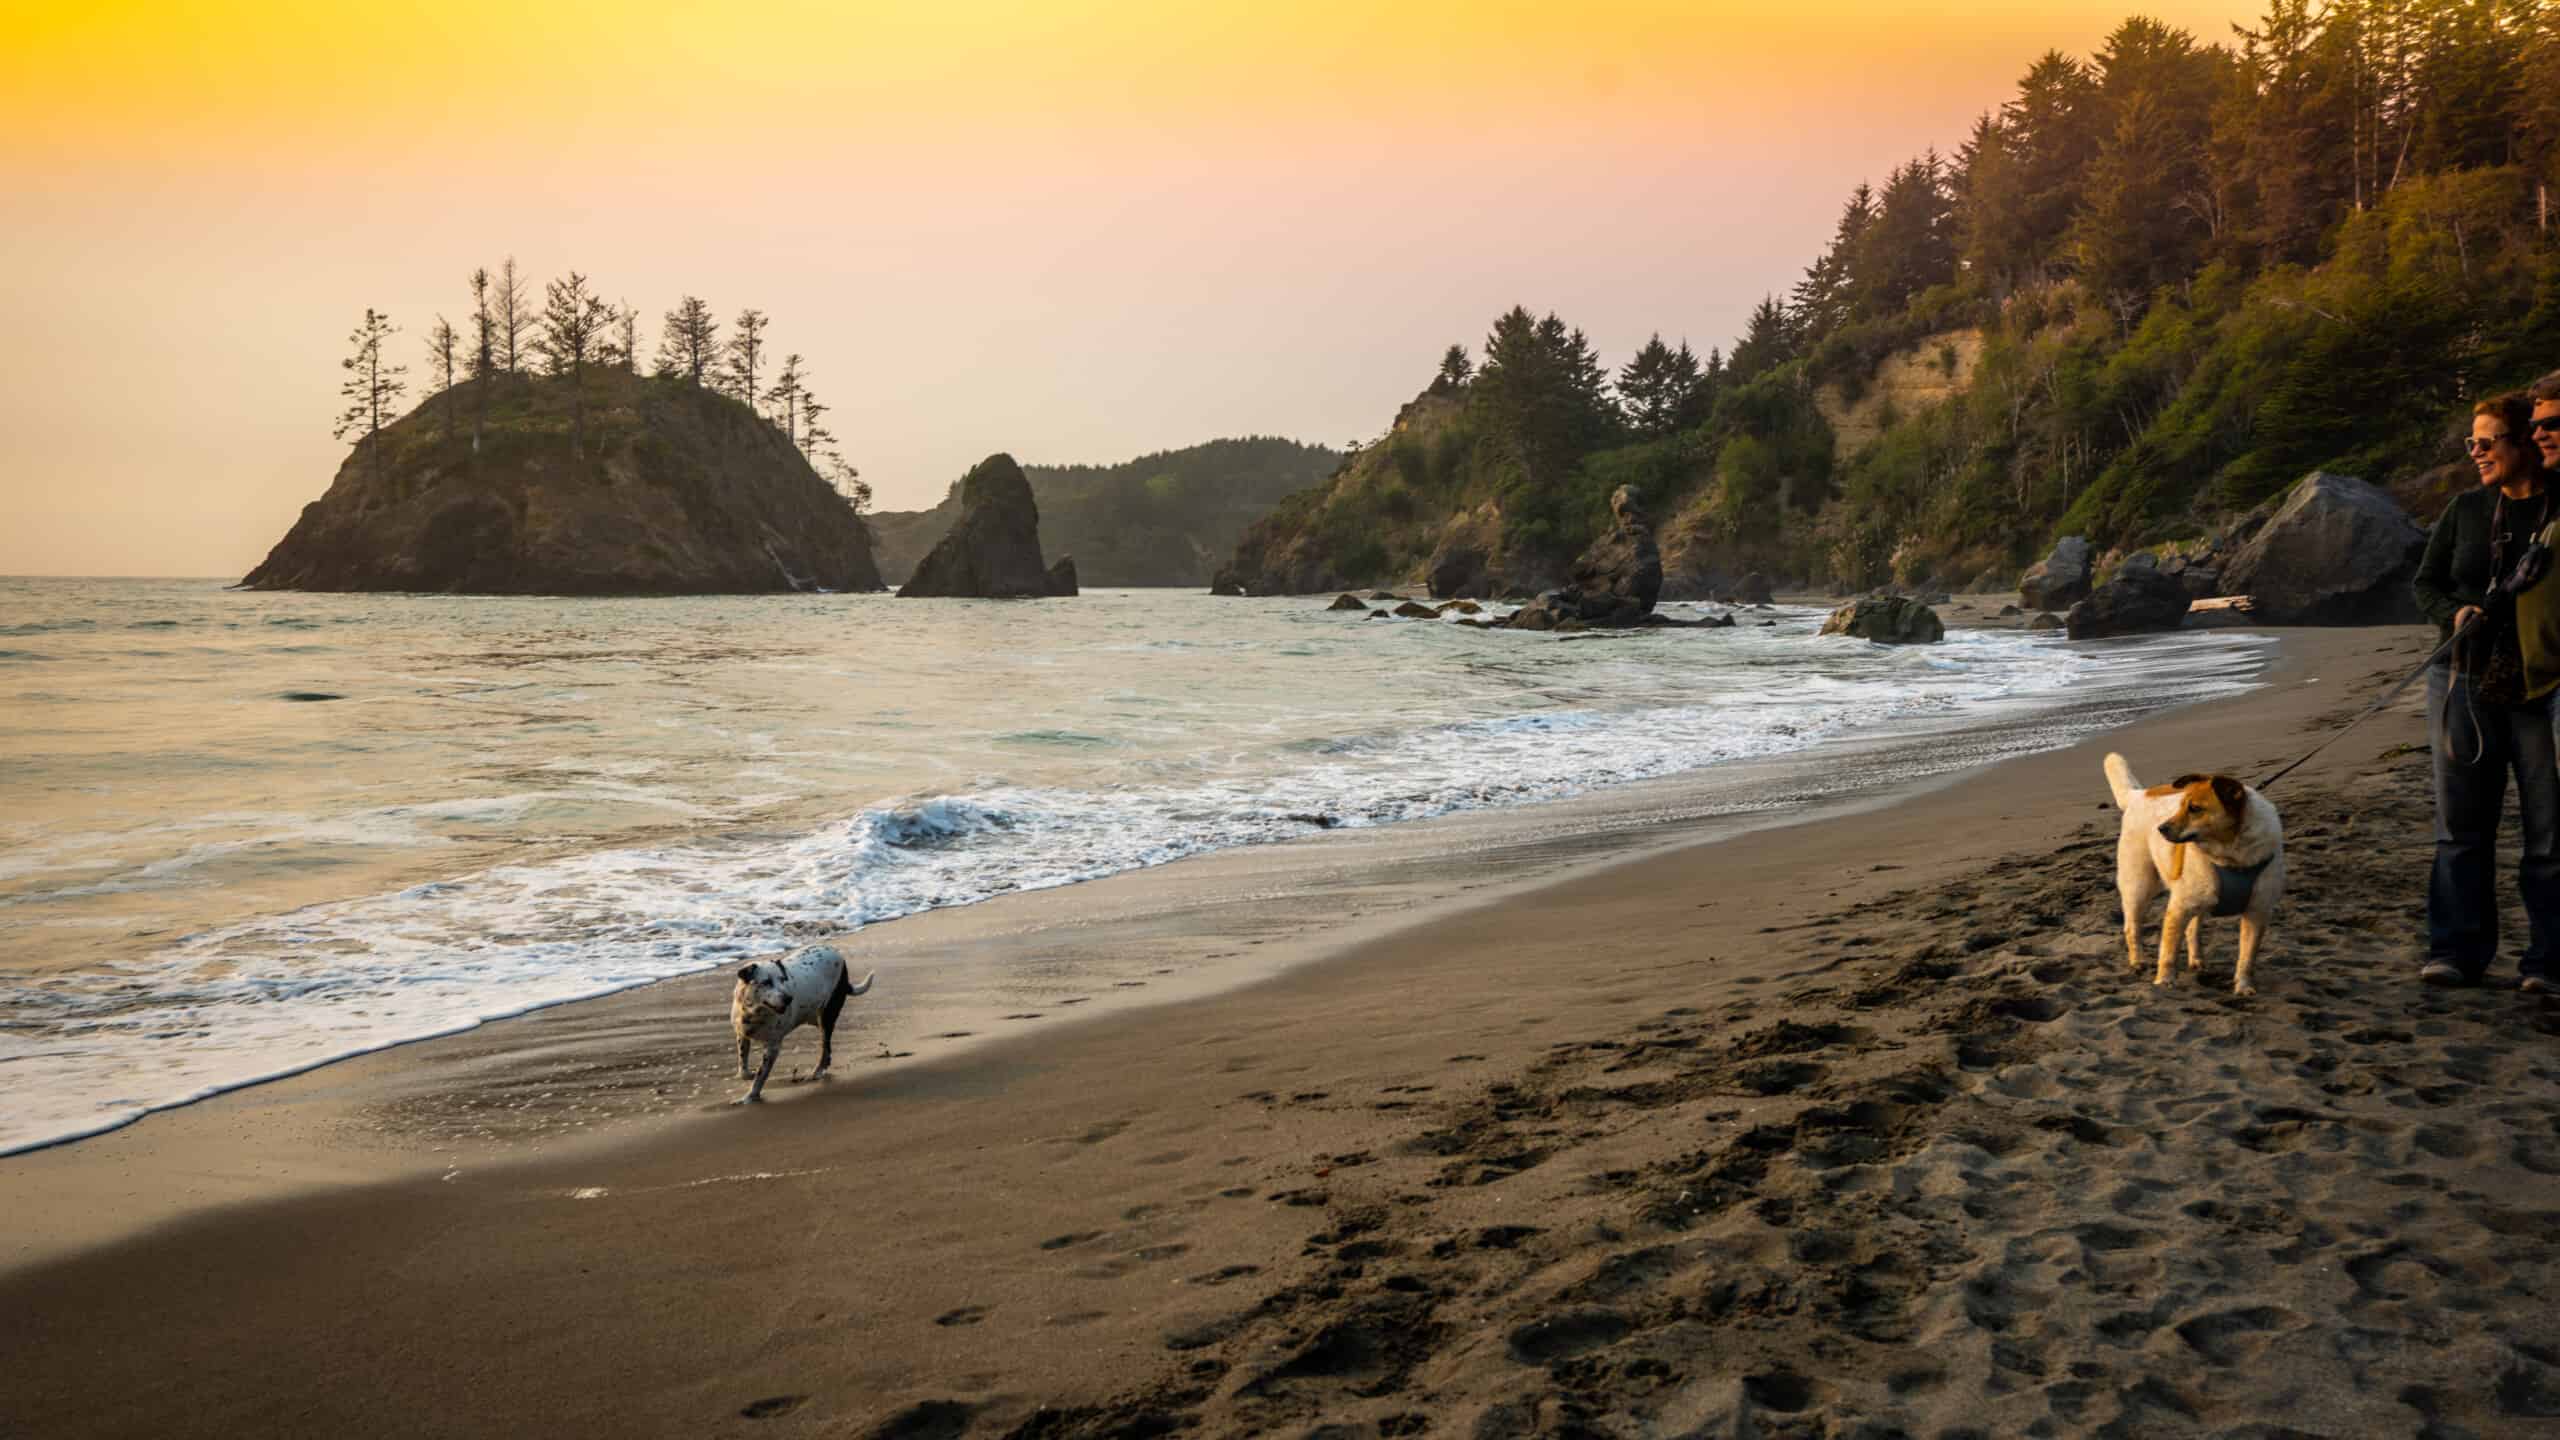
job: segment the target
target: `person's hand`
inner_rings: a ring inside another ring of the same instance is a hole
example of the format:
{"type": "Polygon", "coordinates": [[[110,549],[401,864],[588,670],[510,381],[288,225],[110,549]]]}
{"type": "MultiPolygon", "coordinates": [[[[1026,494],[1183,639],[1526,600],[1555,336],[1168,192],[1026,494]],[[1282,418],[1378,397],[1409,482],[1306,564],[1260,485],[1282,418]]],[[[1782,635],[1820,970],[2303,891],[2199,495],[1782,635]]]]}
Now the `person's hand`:
{"type": "Polygon", "coordinates": [[[2459,632],[2483,614],[2482,608],[2477,606],[2464,606],[2457,611],[2453,623],[2455,631],[2459,632]]]}

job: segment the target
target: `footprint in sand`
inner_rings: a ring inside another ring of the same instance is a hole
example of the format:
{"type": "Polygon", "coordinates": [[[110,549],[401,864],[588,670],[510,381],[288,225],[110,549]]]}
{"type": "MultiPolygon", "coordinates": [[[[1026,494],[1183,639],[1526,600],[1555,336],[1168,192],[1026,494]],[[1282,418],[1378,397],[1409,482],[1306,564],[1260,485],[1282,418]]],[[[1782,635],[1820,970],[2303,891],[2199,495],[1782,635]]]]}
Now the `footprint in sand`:
{"type": "Polygon", "coordinates": [[[974,1305],[965,1305],[935,1317],[933,1324],[947,1328],[973,1326],[984,1320],[989,1313],[989,1307],[974,1305]]]}

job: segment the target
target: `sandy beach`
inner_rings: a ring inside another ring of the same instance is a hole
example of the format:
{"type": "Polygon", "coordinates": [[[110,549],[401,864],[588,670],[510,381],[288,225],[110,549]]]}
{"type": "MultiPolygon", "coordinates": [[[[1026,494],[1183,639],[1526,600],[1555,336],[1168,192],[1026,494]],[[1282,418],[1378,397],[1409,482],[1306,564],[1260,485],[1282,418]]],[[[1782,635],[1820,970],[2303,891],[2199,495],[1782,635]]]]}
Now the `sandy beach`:
{"type": "MultiPolygon", "coordinates": [[[[1237,989],[1196,968],[1197,994],[1025,1032],[943,1058],[861,1067],[753,1110],[714,1110],[724,976],[674,981],[219,1098],[94,1141],[2,1162],[0,1434],[1145,1435],[2528,1436],[2560,1421],[2560,1351],[2549,1338],[2560,1139],[2556,1012],[2502,991],[2425,992],[2411,979],[2430,832],[2422,722],[2410,697],[2279,786],[2294,877],[2250,1000],[2228,994],[2232,933],[2209,930],[2207,969],[2160,989],[2123,967],[2112,888],[2114,821],[2097,760],[2118,748],[2146,780],[2194,768],[2263,774],[2425,652],[2418,629],[2287,631],[2265,687],[1857,811],[1585,865],[1383,917],[1377,932],[1237,989]]],[[[1134,984],[1185,944],[1164,934],[1124,960],[1134,984]]]]}

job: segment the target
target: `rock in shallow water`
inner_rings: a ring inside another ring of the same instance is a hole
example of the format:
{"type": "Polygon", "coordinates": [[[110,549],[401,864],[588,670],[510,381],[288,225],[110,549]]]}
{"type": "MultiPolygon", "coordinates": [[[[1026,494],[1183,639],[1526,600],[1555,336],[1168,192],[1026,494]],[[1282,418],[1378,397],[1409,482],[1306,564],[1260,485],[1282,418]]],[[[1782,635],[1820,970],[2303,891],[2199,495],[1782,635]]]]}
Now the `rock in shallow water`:
{"type": "Polygon", "coordinates": [[[961,482],[961,515],[943,539],[930,551],[898,593],[901,598],[1034,598],[1057,593],[1040,551],[1037,507],[1027,479],[1010,455],[995,454],[971,469],[961,482]]]}
{"type": "Polygon", "coordinates": [[[1929,606],[1911,598],[1899,596],[1869,596],[1833,611],[1824,621],[1820,634],[1844,634],[1880,643],[1893,644],[1933,644],[1943,639],[1945,625],[1929,606]]]}

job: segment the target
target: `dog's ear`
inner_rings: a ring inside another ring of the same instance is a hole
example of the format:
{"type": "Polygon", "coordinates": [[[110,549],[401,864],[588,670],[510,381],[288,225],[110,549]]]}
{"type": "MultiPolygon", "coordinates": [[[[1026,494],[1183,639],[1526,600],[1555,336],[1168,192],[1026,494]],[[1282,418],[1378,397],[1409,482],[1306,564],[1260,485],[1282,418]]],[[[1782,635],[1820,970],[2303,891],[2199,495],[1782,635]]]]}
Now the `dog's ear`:
{"type": "Polygon", "coordinates": [[[757,963],[751,963],[741,967],[735,974],[739,981],[752,983],[755,977],[757,963]]]}
{"type": "Polygon", "coordinates": [[[2236,819],[2245,812],[2247,797],[2246,789],[2242,782],[2232,777],[2218,775],[2210,778],[2212,789],[2220,803],[2236,819]]]}
{"type": "Polygon", "coordinates": [[[2198,773],[2190,773],[2177,776],[2168,782],[2171,787],[2182,789],[2214,778],[2207,775],[2198,773]]]}

